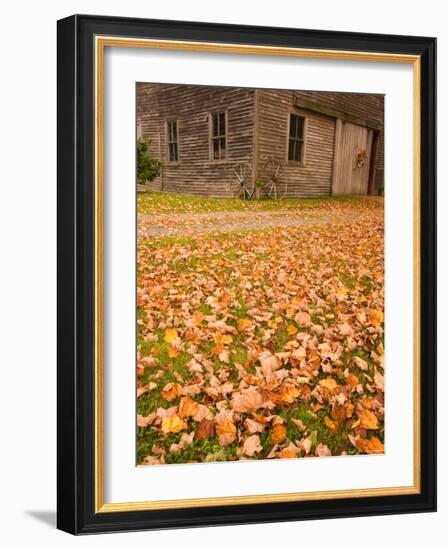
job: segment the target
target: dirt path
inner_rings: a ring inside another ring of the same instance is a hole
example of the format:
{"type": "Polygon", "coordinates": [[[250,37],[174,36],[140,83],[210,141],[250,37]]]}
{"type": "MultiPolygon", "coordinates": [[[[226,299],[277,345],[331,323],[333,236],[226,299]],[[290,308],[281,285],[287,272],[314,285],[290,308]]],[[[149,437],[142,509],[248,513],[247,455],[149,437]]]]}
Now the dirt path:
{"type": "Polygon", "coordinates": [[[150,214],[138,214],[138,238],[172,236],[186,236],[207,233],[222,233],[249,230],[260,230],[275,227],[286,227],[319,224],[333,224],[364,219],[366,214],[355,211],[349,212],[330,213],[325,211],[274,210],[276,211],[227,211],[207,213],[154,215],[150,214]]]}

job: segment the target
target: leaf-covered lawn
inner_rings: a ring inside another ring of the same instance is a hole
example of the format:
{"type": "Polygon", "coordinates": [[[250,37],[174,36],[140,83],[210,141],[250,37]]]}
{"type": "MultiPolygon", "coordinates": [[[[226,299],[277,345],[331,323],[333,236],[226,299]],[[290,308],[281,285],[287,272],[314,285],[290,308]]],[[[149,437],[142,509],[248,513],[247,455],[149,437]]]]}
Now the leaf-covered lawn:
{"type": "Polygon", "coordinates": [[[324,209],[328,211],[347,208],[368,209],[381,209],[383,203],[380,197],[356,197],[344,196],[310,199],[255,200],[248,201],[228,198],[214,198],[198,196],[160,193],[137,193],[138,213],[149,214],[197,213],[230,211],[250,211],[324,209]]]}
{"type": "MultiPolygon", "coordinates": [[[[138,464],[178,463],[203,461],[303,457],[384,452],[383,317],[384,294],[382,201],[369,199],[321,200],[318,209],[341,204],[356,211],[362,208],[371,213],[354,222],[345,222],[222,234],[146,239],[138,242],[138,345],[137,384],[138,464]]],[[[181,197],[180,203],[216,201],[217,211],[222,199],[194,199],[181,197]]],[[[146,204],[152,210],[163,201],[163,195],[157,195],[156,204],[146,204]]],[[[172,197],[166,197],[166,212],[170,211],[172,197]]],[[[246,207],[260,202],[242,202],[246,207]]]]}

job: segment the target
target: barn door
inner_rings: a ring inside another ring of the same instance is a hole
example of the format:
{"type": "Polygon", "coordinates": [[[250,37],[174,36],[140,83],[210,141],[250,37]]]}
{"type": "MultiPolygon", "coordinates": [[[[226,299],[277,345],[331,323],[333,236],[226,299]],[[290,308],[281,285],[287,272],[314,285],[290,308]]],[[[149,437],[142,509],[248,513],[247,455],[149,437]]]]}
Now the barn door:
{"type": "Polygon", "coordinates": [[[366,195],[368,191],[370,164],[370,160],[372,148],[373,130],[351,123],[338,119],[336,120],[336,130],[334,160],[332,191],[332,195],[366,195]]]}

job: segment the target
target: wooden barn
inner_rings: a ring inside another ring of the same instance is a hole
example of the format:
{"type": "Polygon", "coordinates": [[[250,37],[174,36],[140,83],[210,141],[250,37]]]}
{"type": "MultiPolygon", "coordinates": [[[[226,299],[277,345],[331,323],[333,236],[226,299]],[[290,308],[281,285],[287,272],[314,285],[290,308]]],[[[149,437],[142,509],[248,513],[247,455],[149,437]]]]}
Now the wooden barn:
{"type": "Polygon", "coordinates": [[[221,197],[231,196],[234,183],[243,176],[257,189],[269,179],[274,179],[284,197],[313,197],[344,194],[357,195],[377,194],[382,191],[384,178],[384,97],[380,95],[200,86],[194,85],[174,85],[137,83],[137,136],[150,142],[151,155],[162,161],[161,175],[156,179],[144,186],[147,190],[221,197]]]}

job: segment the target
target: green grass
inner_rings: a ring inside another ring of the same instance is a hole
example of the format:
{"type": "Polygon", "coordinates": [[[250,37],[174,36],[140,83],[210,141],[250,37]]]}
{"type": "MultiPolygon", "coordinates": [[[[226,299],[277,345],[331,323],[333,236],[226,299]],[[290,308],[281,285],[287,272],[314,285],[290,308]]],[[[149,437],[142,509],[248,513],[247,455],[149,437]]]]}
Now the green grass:
{"type": "Polygon", "coordinates": [[[154,193],[145,192],[137,194],[138,213],[155,214],[200,213],[230,211],[261,211],[307,209],[329,208],[340,205],[362,207],[367,206],[371,209],[372,203],[378,203],[379,209],[382,204],[382,199],[378,197],[363,197],[341,196],[303,199],[289,198],[276,201],[267,199],[246,201],[241,199],[219,198],[163,193],[154,193]]]}

